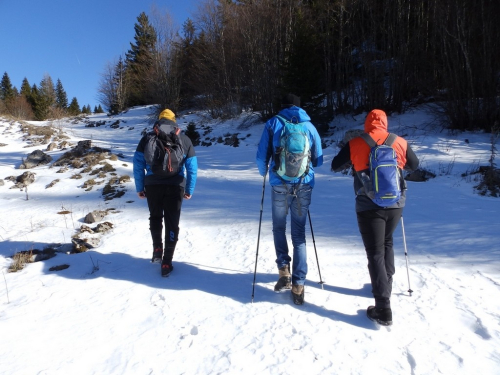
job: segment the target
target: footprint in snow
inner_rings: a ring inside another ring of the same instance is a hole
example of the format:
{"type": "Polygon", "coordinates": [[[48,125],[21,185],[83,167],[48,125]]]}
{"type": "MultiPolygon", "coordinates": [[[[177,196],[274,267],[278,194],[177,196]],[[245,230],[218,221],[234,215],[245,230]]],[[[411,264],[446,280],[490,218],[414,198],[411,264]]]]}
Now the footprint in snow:
{"type": "Polygon", "coordinates": [[[153,295],[151,299],[151,301],[152,305],[156,307],[163,308],[165,305],[165,297],[162,295],[158,293],[154,295],[153,295]]]}

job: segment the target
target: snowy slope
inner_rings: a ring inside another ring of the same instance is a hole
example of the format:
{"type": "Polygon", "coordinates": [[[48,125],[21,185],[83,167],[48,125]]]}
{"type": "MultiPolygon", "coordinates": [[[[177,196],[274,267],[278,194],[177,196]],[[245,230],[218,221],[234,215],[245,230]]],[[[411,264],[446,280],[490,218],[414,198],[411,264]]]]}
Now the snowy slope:
{"type": "MultiPolygon", "coordinates": [[[[78,170],[57,173],[59,168],[47,166],[34,168],[37,178],[27,192],[9,188],[14,184],[8,180],[0,189],[0,264],[4,280],[0,284],[0,374],[353,374],[500,374],[500,293],[499,199],[474,194],[474,180],[460,176],[480,164],[486,166],[491,146],[489,135],[477,133],[451,135],[427,125],[430,119],[423,110],[389,118],[390,130],[407,138],[425,167],[439,176],[425,183],[410,183],[404,217],[409,263],[407,274],[401,227],[395,233],[396,269],[392,300],[394,326],[384,329],[366,319],[366,307],[373,303],[365,253],[357,227],[351,177],[330,172],[330,161],[339,149],[334,145],[349,128],[362,128],[364,116],[335,119],[325,154],[325,164],[318,169],[311,210],[315,244],[307,231],[309,271],[304,306],[294,306],[289,293],[277,294],[272,291],[277,278],[271,227],[270,187],[266,184],[254,299],[252,295],[263,181],[256,169],[254,159],[263,123],[238,127],[244,118],[222,123],[206,122],[198,112],[177,117],[183,128],[191,121],[212,126],[212,132],[201,139],[240,133],[240,148],[216,144],[210,147],[196,147],[199,165],[198,182],[192,199],[184,202],[173,274],[167,279],[160,277],[159,265],[150,263],[151,252],[146,201],[137,198],[133,181],[124,183],[125,196],[105,202],[100,184],[90,191],[80,188],[85,179],[70,179],[78,170]],[[105,219],[114,225],[113,231],[102,236],[101,246],[83,254],[61,254],[49,260],[28,264],[21,272],[6,272],[16,251],[42,248],[50,243],[69,243],[88,212],[112,208],[105,219]],[[65,263],[71,267],[57,272],[48,269],[65,263]],[[57,178],[61,181],[47,189],[46,185],[57,178]],[[324,285],[321,287],[316,253],[324,285]],[[409,297],[409,281],[414,294],[409,297]],[[66,209],[72,214],[57,214],[66,209]]],[[[121,156],[112,163],[118,175],[132,175],[132,156],[143,129],[148,126],[149,108],[135,108],[119,116],[91,115],[89,121],[107,121],[103,127],[86,127],[84,121],[65,120],[54,123],[75,141],[89,139],[121,156]],[[120,119],[118,130],[108,126],[120,119]]],[[[0,132],[5,146],[0,148],[0,178],[20,175],[20,159],[38,147],[28,147],[15,123],[0,119],[0,132]]],[[[65,151],[57,150],[48,153],[56,159],[65,151]]]]}

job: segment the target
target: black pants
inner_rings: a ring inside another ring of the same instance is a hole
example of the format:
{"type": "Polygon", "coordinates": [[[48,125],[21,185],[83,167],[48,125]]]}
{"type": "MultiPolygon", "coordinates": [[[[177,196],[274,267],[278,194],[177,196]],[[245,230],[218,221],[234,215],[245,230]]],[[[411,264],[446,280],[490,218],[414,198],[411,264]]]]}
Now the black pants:
{"type": "Polygon", "coordinates": [[[150,215],[149,219],[150,225],[150,230],[154,248],[163,247],[162,239],[163,235],[163,221],[165,224],[165,248],[164,259],[171,261],[178,239],[180,215],[184,192],[184,188],[176,185],[147,185],[145,189],[150,215]]]}
{"type": "Polygon", "coordinates": [[[402,216],[403,208],[389,209],[372,210],[357,212],[357,221],[368,259],[368,267],[372,286],[372,290],[375,300],[375,304],[377,308],[390,308],[390,298],[392,290],[392,280],[395,272],[393,244],[393,234],[402,216]]]}

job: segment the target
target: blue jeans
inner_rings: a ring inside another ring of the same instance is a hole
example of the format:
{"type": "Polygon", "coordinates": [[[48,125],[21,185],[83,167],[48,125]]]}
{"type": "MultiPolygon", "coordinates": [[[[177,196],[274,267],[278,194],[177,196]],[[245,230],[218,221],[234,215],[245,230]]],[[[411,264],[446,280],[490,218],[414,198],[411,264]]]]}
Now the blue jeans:
{"type": "Polygon", "coordinates": [[[308,185],[293,186],[293,185],[278,185],[272,187],[272,214],[274,243],[277,258],[276,261],[278,269],[290,263],[292,259],[289,255],[288,245],[286,235],[286,224],[288,212],[290,212],[291,220],[291,235],[293,247],[292,280],[292,284],[304,285],[308,269],[307,264],[306,244],[305,235],[305,225],[311,199],[312,188],[308,185]]]}

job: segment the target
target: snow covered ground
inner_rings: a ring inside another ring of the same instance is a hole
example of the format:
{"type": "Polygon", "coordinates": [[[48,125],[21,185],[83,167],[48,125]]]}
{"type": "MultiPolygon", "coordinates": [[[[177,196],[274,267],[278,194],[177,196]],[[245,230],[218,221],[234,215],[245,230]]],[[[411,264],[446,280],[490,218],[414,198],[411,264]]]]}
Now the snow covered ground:
{"type": "MultiPolygon", "coordinates": [[[[37,180],[25,191],[9,188],[14,184],[8,180],[0,189],[0,269],[0,374],[412,374],[500,374],[500,199],[476,195],[473,186],[478,182],[460,175],[488,162],[491,146],[490,135],[479,133],[452,134],[427,124],[431,118],[422,110],[389,118],[389,130],[406,137],[425,167],[439,176],[425,183],[410,183],[404,221],[409,261],[407,274],[401,225],[395,233],[396,271],[391,302],[394,325],[383,329],[366,318],[366,306],[373,304],[366,258],[356,223],[351,177],[330,172],[329,165],[338,148],[334,145],[348,129],[363,127],[364,115],[333,120],[334,132],[326,139],[325,164],[318,169],[311,210],[315,244],[307,230],[309,270],[303,307],[294,305],[289,293],[276,294],[272,290],[277,277],[271,227],[270,188],[266,185],[254,298],[252,294],[263,181],[253,162],[263,123],[237,128],[242,119],[210,124],[212,132],[201,139],[239,132],[240,147],[217,144],[210,147],[196,147],[199,165],[198,182],[192,199],[183,203],[180,236],[171,277],[161,278],[159,265],[150,263],[151,249],[146,201],[137,198],[132,180],[123,184],[127,190],[122,197],[104,201],[101,184],[88,191],[80,187],[87,178],[69,179],[80,169],[57,173],[60,168],[47,166],[33,168],[37,180]],[[6,272],[16,251],[42,248],[53,243],[68,243],[83,223],[85,215],[94,210],[110,210],[104,221],[112,222],[114,229],[103,236],[100,246],[82,254],[60,254],[48,260],[29,264],[22,270],[14,273],[6,272]],[[63,271],[50,271],[51,266],[70,265],[63,271]],[[61,180],[49,189],[45,186],[56,179],[61,180]]],[[[132,175],[132,155],[148,120],[149,108],[135,108],[119,116],[91,115],[91,121],[108,121],[103,127],[85,127],[84,121],[63,120],[52,123],[70,136],[72,142],[86,139],[121,156],[111,162],[119,176],[132,175]],[[117,120],[121,120],[119,130],[108,126],[117,120]]],[[[0,178],[20,175],[21,158],[41,147],[27,147],[17,123],[1,119],[0,178]]],[[[184,129],[191,120],[200,125],[200,113],[180,115],[178,122],[184,129]]],[[[64,153],[61,149],[48,152],[55,160],[64,153]]]]}

